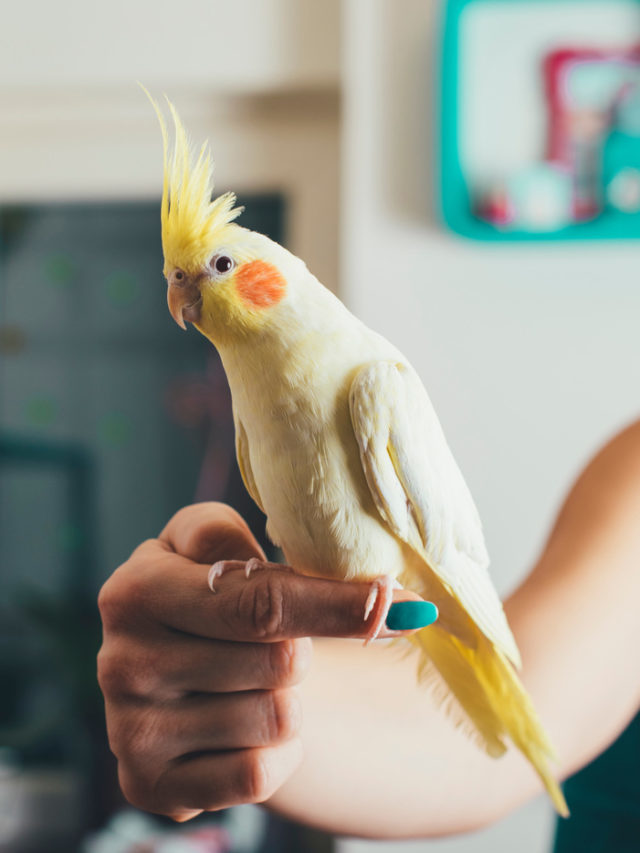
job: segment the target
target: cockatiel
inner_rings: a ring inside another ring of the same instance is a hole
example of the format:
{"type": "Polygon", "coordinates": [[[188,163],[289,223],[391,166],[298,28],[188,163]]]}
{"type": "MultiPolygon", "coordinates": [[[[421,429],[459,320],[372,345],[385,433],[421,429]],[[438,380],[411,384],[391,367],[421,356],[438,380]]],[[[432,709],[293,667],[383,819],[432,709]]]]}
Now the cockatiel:
{"type": "Polygon", "coordinates": [[[559,814],[568,814],[565,800],[547,765],[553,751],[530,700],[516,674],[521,658],[486,567],[489,563],[478,513],[418,375],[398,349],[360,322],[308,270],[302,261],[268,238],[234,223],[240,211],[231,192],[213,199],[212,163],[206,143],[196,156],[172,103],[168,103],[176,130],[172,146],[160,108],[152,101],[161,123],[164,147],[164,178],[161,211],[162,243],[170,313],[183,329],[188,320],[218,348],[231,390],[238,462],[248,492],[268,517],[267,533],[297,571],[347,580],[372,580],[369,608],[377,606],[376,629],[384,622],[395,580],[438,605],[439,622],[406,638],[419,649],[421,677],[439,674],[457,701],[462,718],[489,754],[496,757],[506,751],[506,736],[524,753],[540,776],[559,814]]]}

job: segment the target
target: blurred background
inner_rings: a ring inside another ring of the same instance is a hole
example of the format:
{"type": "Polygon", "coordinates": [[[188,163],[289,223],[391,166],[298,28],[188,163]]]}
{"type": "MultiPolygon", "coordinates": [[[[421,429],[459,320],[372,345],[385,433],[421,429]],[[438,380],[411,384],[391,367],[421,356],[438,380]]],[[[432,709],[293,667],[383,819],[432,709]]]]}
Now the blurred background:
{"type": "Polygon", "coordinates": [[[542,797],[486,832],[444,842],[377,843],[325,838],[244,808],[180,828],[127,809],[118,794],[95,677],[95,657],[101,634],[94,600],[102,583],[142,539],[156,535],[176,508],[194,500],[214,498],[233,502],[263,539],[263,525],[242,488],[235,465],[228,393],[216,355],[196,331],[179,332],[166,310],[158,218],[162,147],[156,118],[135,81],[172,98],[194,138],[212,141],[218,190],[234,189],[247,209],[240,222],[283,241],[367,323],[401,346],[424,380],[483,517],[497,586],[504,595],[528,572],[570,480],[602,441],[638,415],[640,291],[636,281],[640,260],[637,48],[640,26],[636,0],[502,0],[321,0],[182,0],[113,0],[108,4],[26,2],[4,7],[0,51],[0,851],[81,851],[119,853],[136,849],[183,851],[334,850],[346,853],[428,850],[461,853],[502,850],[542,853],[550,848],[554,818],[542,797]]]}

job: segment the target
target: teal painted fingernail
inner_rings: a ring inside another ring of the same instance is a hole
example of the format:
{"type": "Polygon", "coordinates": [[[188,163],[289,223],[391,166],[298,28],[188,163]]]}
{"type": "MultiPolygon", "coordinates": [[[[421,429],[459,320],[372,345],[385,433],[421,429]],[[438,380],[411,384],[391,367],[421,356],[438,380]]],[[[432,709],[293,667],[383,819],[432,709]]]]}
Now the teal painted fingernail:
{"type": "Polygon", "coordinates": [[[425,627],[435,622],[438,616],[438,608],[432,602],[426,601],[402,601],[391,604],[386,620],[386,627],[391,630],[409,630],[425,627]]]}

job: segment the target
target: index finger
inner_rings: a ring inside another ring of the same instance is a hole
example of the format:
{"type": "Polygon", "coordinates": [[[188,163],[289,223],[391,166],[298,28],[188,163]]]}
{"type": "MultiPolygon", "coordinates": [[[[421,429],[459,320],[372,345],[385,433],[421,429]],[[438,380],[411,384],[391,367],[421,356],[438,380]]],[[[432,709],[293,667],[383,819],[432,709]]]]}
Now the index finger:
{"type": "MultiPolygon", "coordinates": [[[[168,550],[165,544],[151,540],[138,548],[138,552],[150,558],[147,563],[154,568],[139,579],[140,585],[147,588],[144,604],[146,612],[169,628],[207,638],[241,642],[275,642],[296,637],[366,637],[374,617],[373,612],[365,621],[365,607],[371,587],[370,583],[348,582],[304,576],[284,569],[257,569],[248,579],[243,571],[229,571],[216,582],[216,594],[212,593],[207,584],[209,565],[196,563],[168,550]]],[[[421,600],[419,596],[405,590],[396,590],[394,600],[421,600]]],[[[396,636],[398,632],[382,629],[380,638],[396,636]]]]}

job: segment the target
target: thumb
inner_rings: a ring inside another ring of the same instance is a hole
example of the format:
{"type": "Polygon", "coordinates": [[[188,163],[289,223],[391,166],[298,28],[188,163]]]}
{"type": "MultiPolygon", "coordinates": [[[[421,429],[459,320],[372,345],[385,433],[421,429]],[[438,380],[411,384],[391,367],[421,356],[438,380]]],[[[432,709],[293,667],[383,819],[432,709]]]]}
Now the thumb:
{"type": "Polygon", "coordinates": [[[174,552],[197,563],[213,563],[218,560],[232,557],[240,559],[249,559],[254,556],[264,560],[264,553],[243,518],[228,505],[217,502],[203,502],[184,507],[175,513],[158,537],[163,542],[174,552]]]}

